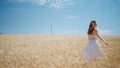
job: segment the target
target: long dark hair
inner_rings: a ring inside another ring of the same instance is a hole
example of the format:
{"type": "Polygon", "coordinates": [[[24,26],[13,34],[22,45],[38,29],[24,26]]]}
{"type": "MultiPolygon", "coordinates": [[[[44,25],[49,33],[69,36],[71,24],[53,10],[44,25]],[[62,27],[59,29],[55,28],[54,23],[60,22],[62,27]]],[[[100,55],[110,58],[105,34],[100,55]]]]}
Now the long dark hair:
{"type": "Polygon", "coordinates": [[[93,24],[97,25],[95,20],[92,20],[90,23],[87,34],[89,35],[92,34],[95,28],[94,29],[93,24]]]}

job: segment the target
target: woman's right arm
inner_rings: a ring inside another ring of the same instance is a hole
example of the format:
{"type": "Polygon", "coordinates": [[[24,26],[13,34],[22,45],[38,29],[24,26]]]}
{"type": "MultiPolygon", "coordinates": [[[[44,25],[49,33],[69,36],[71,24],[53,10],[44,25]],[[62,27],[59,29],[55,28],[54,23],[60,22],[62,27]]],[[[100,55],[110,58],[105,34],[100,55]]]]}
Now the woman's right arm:
{"type": "Polygon", "coordinates": [[[104,38],[100,36],[98,32],[98,30],[95,30],[98,37],[100,39],[107,45],[108,45],[108,42],[103,39],[104,38]]]}

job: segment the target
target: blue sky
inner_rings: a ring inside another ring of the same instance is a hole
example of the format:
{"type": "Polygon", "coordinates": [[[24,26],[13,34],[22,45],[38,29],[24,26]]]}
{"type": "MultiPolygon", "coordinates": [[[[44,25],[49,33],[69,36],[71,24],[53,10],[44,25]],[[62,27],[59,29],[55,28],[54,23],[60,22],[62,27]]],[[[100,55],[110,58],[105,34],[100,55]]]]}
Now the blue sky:
{"type": "Polygon", "coordinates": [[[1,33],[14,34],[50,34],[50,27],[52,23],[53,29],[53,34],[72,35],[86,35],[87,30],[90,22],[92,20],[96,20],[98,24],[99,32],[103,35],[120,35],[120,0],[0,0],[0,31],[1,33]]]}

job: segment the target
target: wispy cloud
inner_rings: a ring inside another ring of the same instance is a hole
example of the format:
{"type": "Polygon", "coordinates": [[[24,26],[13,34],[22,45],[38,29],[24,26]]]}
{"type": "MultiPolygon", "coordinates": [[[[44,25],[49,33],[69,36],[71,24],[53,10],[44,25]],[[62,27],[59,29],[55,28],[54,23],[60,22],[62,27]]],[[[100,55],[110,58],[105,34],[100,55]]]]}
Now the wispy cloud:
{"type": "Polygon", "coordinates": [[[73,19],[77,18],[77,16],[66,16],[65,19],[73,19]]]}
{"type": "Polygon", "coordinates": [[[80,33],[80,31],[76,29],[66,29],[68,30],[65,29],[63,30],[55,31],[54,34],[59,34],[72,35],[79,35],[80,33]]]}
{"type": "Polygon", "coordinates": [[[105,30],[107,29],[103,30],[99,29],[99,33],[102,35],[112,35],[114,33],[110,30],[105,30]]]}
{"type": "Polygon", "coordinates": [[[71,34],[78,35],[79,34],[79,30],[75,29],[71,30],[66,31],[66,33],[71,34]]]}
{"type": "Polygon", "coordinates": [[[112,8],[112,11],[120,11],[120,8],[112,8]]]}
{"type": "Polygon", "coordinates": [[[79,33],[79,31],[77,30],[72,30],[69,32],[74,33],[79,33]]]}
{"type": "Polygon", "coordinates": [[[20,3],[27,2],[31,2],[31,3],[36,1],[34,0],[8,0],[8,2],[16,2],[20,3]]]}
{"type": "Polygon", "coordinates": [[[79,2],[81,0],[7,0],[9,1],[13,1],[21,3],[23,2],[27,2],[36,3],[40,5],[41,6],[46,6],[50,8],[57,9],[64,8],[74,5],[74,4],[79,2]]]}

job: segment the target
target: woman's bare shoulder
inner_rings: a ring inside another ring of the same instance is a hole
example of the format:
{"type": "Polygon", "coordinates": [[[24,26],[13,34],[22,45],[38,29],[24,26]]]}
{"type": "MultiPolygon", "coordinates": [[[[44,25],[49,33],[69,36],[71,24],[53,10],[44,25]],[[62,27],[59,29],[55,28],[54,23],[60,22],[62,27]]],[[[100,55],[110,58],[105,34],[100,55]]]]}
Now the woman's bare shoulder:
{"type": "Polygon", "coordinates": [[[98,28],[93,29],[96,31],[98,31],[98,28]]]}
{"type": "Polygon", "coordinates": [[[96,33],[98,33],[98,28],[95,28],[94,31],[96,33]]]}

